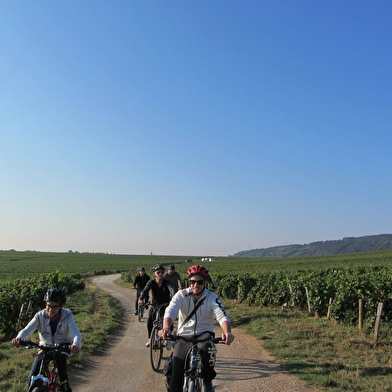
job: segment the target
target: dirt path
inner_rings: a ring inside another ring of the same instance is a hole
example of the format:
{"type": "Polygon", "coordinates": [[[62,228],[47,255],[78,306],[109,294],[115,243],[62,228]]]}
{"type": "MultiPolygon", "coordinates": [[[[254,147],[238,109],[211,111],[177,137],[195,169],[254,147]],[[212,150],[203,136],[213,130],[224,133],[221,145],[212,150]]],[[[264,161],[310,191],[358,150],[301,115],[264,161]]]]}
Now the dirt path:
{"type": "MultiPolygon", "coordinates": [[[[124,327],[113,341],[106,354],[100,357],[94,357],[89,369],[83,372],[72,370],[72,384],[74,392],[110,392],[115,391],[167,392],[164,384],[163,375],[152,371],[150,364],[149,351],[144,345],[147,340],[146,321],[139,322],[134,315],[135,291],[120,287],[113,282],[120,277],[120,274],[98,277],[93,280],[94,285],[107,292],[121,302],[124,308],[124,327]]],[[[263,348],[261,342],[252,337],[245,334],[242,330],[234,329],[235,341],[231,346],[218,345],[218,357],[216,366],[217,376],[214,382],[216,392],[241,392],[245,391],[254,392],[258,391],[281,392],[316,392],[320,390],[313,388],[307,388],[303,382],[296,377],[283,373],[274,360],[263,348]]]]}

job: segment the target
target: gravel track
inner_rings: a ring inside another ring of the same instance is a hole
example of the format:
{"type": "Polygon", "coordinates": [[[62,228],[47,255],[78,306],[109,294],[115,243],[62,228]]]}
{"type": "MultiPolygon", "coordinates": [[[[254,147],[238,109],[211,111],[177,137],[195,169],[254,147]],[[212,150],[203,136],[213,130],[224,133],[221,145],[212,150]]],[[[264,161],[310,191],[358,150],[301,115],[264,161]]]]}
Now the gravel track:
{"type": "MultiPolygon", "coordinates": [[[[71,380],[74,392],[110,392],[114,391],[166,392],[162,374],[152,371],[150,364],[149,351],[145,346],[147,340],[146,319],[141,322],[134,315],[134,307],[136,291],[120,287],[115,282],[121,275],[116,274],[93,278],[93,284],[119,300],[124,308],[124,324],[108,347],[104,355],[92,358],[91,363],[88,368],[83,371],[72,369],[71,380]]],[[[235,341],[229,346],[217,345],[218,350],[216,368],[218,374],[214,381],[216,392],[241,392],[245,391],[254,392],[258,391],[279,392],[319,392],[319,389],[308,387],[296,377],[283,372],[273,358],[263,349],[262,342],[246,334],[241,329],[234,329],[235,341]]],[[[165,351],[164,357],[170,352],[165,351]]]]}

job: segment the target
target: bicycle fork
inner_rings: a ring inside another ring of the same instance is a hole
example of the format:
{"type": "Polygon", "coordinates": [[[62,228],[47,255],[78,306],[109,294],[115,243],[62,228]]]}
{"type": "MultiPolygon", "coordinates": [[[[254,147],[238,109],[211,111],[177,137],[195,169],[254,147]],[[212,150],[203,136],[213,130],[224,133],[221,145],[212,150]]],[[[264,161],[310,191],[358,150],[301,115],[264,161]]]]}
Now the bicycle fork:
{"type": "Polygon", "coordinates": [[[199,350],[193,350],[190,357],[189,362],[189,367],[187,371],[185,371],[184,376],[183,392],[187,392],[190,390],[196,392],[201,391],[201,359],[199,350]]]}

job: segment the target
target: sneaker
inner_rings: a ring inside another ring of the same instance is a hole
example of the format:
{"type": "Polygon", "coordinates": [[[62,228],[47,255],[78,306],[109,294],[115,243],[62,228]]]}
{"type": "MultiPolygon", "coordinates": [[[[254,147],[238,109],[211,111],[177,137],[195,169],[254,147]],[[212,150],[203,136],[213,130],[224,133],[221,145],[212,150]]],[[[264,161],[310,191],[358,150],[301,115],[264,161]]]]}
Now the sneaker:
{"type": "Polygon", "coordinates": [[[72,389],[69,384],[68,379],[64,380],[60,385],[60,391],[63,392],[72,392],[72,389]]]}
{"type": "Polygon", "coordinates": [[[207,381],[209,382],[205,382],[205,386],[204,391],[207,392],[214,392],[215,390],[213,386],[212,381],[207,381]]]}
{"type": "Polygon", "coordinates": [[[149,347],[150,345],[150,340],[148,340],[146,344],[146,347],[149,347]]]}
{"type": "Polygon", "coordinates": [[[166,342],[166,348],[167,350],[171,350],[172,348],[172,341],[169,339],[167,339],[166,342]]]}

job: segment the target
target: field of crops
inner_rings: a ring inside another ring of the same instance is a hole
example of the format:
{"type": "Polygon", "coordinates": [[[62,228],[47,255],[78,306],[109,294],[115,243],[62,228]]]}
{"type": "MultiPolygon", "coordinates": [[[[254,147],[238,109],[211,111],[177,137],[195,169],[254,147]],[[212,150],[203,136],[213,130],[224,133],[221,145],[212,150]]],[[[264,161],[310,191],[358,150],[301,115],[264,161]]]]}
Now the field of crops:
{"type": "MultiPolygon", "coordinates": [[[[356,323],[358,318],[358,304],[360,299],[364,304],[364,314],[366,318],[374,320],[379,302],[383,302],[385,306],[383,316],[388,321],[392,320],[392,251],[378,251],[378,252],[331,256],[323,256],[298,259],[220,257],[216,261],[204,264],[210,269],[218,295],[254,306],[288,306],[304,310],[308,310],[318,316],[325,316],[328,312],[331,317],[345,323],[356,323]]],[[[71,290],[81,287],[80,280],[82,274],[92,275],[119,272],[136,275],[138,266],[144,266],[151,275],[151,267],[158,263],[166,265],[175,263],[178,271],[184,279],[187,268],[191,265],[184,260],[192,258],[192,263],[201,263],[201,259],[196,257],[147,256],[104,254],[54,253],[0,251],[0,325],[0,332],[7,335],[11,333],[21,304],[31,300],[38,305],[42,300],[42,293],[48,284],[59,282],[71,290]],[[53,278],[49,281],[45,278],[49,275],[53,278]]]]}
{"type": "MultiPolygon", "coordinates": [[[[185,277],[185,273],[190,264],[184,262],[187,258],[192,259],[194,263],[201,263],[201,257],[183,256],[165,256],[127,255],[83,253],[53,253],[31,252],[0,251],[0,281],[12,280],[33,277],[45,273],[58,270],[64,273],[74,274],[79,273],[92,273],[102,271],[136,271],[138,266],[145,266],[147,270],[155,264],[160,263],[167,265],[172,263],[176,264],[177,271],[185,277]]],[[[378,251],[378,252],[328,256],[322,256],[302,258],[263,258],[219,257],[216,261],[204,264],[210,269],[212,275],[219,274],[233,273],[237,274],[274,272],[294,270],[311,270],[315,271],[319,269],[350,267],[366,267],[373,266],[392,267],[392,251],[378,251]]]]}

